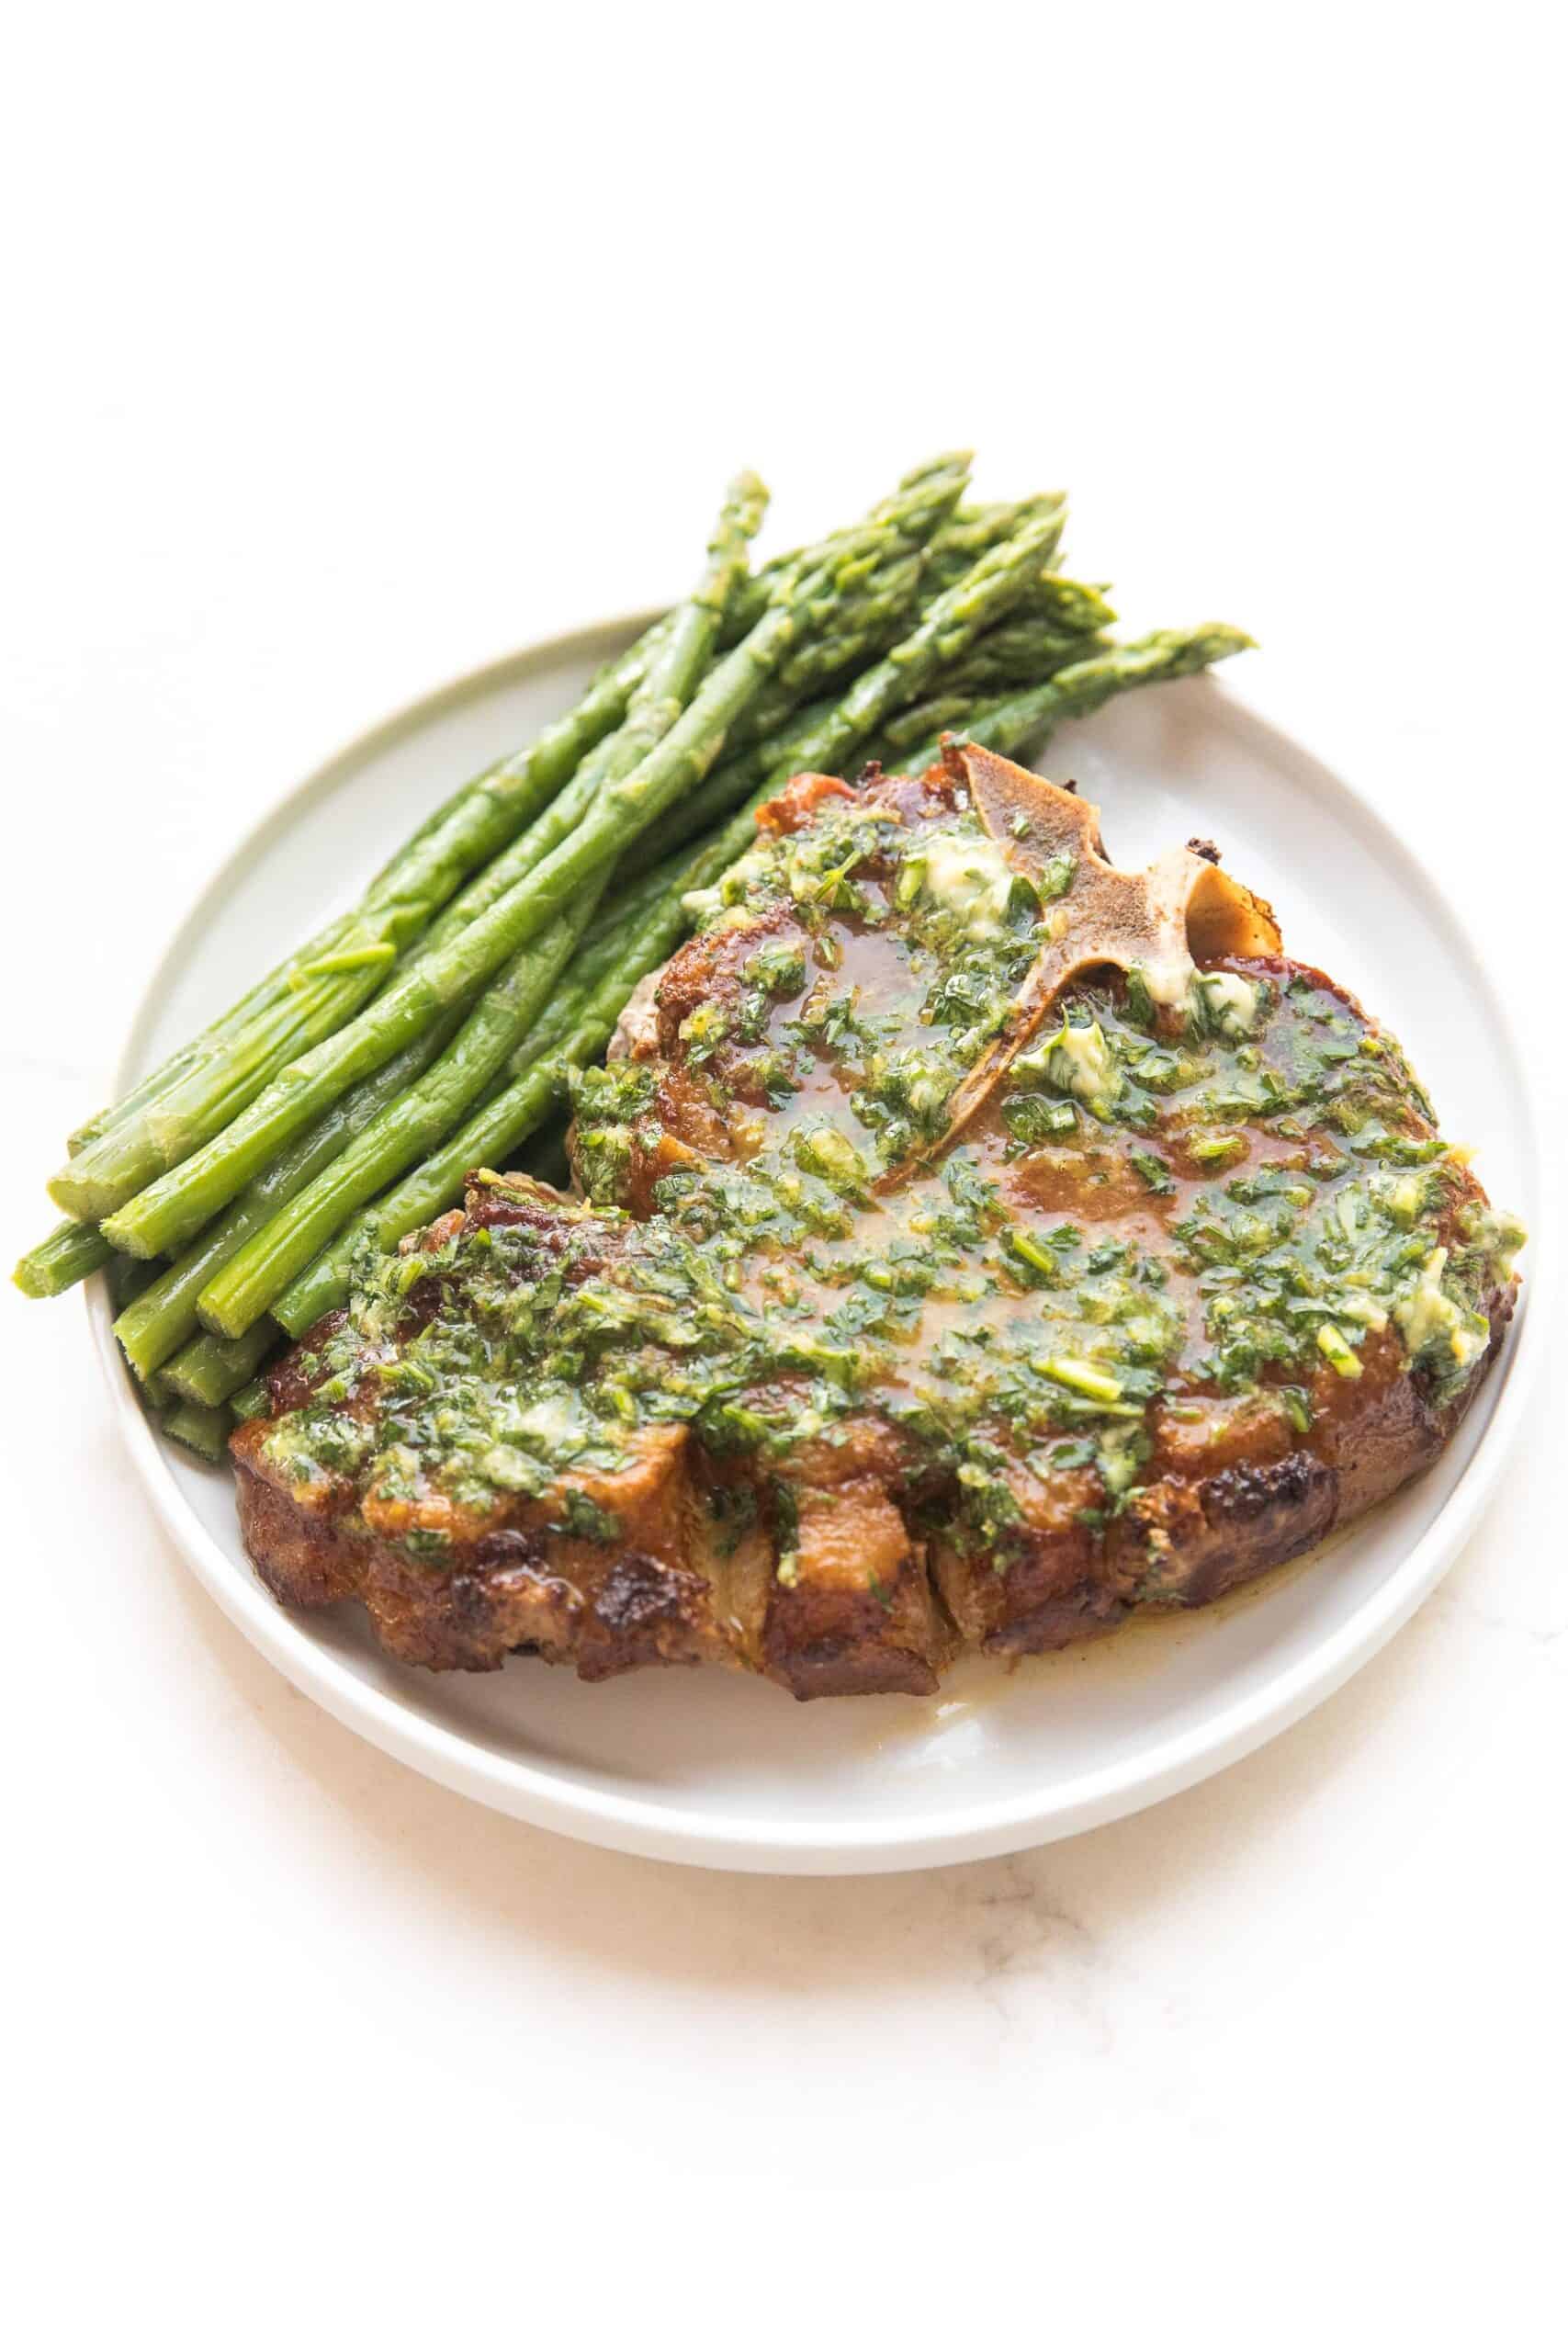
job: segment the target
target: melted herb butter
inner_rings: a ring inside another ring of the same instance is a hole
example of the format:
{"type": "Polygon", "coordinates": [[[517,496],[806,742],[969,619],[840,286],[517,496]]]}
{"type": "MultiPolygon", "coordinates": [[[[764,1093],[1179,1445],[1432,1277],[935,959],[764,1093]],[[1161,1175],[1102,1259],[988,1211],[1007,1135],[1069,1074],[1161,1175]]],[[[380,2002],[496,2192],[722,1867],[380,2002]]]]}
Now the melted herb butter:
{"type": "Polygon", "coordinates": [[[1026,1086],[1036,1080],[1077,1098],[1100,1118],[1109,1118],[1124,1082],[1121,1062],[1111,1050],[1099,1020],[1075,1024],[1064,1012],[1060,1028],[1041,1046],[1015,1058],[1013,1077],[1026,1086]]]}
{"type": "Polygon", "coordinates": [[[993,842],[955,826],[927,826],[919,850],[903,861],[899,881],[899,902],[912,906],[923,898],[936,910],[950,917],[962,938],[977,944],[998,938],[1007,922],[1016,877],[1003,850],[993,842]]]}
{"type": "Polygon", "coordinates": [[[1195,973],[1190,984],[1190,1018],[1221,1036],[1235,1040],[1247,1036],[1256,1026],[1261,1008],[1261,992],[1257,984],[1237,974],[1224,970],[1195,973]]]}
{"type": "Polygon", "coordinates": [[[1486,1318],[1442,1287],[1450,1252],[1440,1246],[1422,1261],[1416,1278],[1395,1302],[1393,1312],[1412,1359],[1430,1362],[1443,1374],[1463,1374],[1484,1352],[1490,1336],[1486,1318]]]}

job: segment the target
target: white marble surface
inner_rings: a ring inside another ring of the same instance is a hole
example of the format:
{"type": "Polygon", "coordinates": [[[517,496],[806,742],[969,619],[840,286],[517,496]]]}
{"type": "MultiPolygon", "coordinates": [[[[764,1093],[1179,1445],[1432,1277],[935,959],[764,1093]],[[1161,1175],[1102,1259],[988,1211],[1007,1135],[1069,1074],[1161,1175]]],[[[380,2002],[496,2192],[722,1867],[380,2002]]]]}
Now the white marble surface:
{"type": "MultiPolygon", "coordinates": [[[[1395,11],[1314,12],[1309,47],[1268,11],[1181,20],[1123,10],[1103,35],[967,26],[964,92],[1027,95],[1015,131],[920,129],[956,62],[908,14],[874,27],[795,11],[793,45],[732,17],[548,32],[482,9],[454,25],[281,6],[258,28],[176,8],[39,17],[8,81],[7,218],[23,222],[0,407],[10,474],[0,617],[6,827],[4,1230],[30,1239],[60,1136],[98,1095],[139,981],[202,874],[284,785],[384,709],[529,636],[669,591],[723,469],[750,458],[776,482],[782,533],[826,521],[933,444],[974,438],[988,491],[1069,481],[1082,562],[1125,583],[1132,619],[1224,610],[1257,629],[1256,693],[1383,795],[1540,1012],[1561,1003],[1561,383],[1546,329],[1555,147],[1523,8],[1404,48],[1395,11]],[[747,129],[715,143],[736,87],[747,129]]],[[[27,2345],[100,2343],[140,2312],[171,2344],[538,2330],[553,2313],[588,2342],[658,2324],[705,2341],[1029,2327],[1114,2345],[1201,2324],[1208,2342],[1556,2340],[1562,2141],[1568,1560],[1560,1506],[1565,1385],[1542,1391],[1489,1522],[1407,1633],[1310,1721],[1202,1789],[1118,1826],[1004,1863],[857,1883],[714,1877],[592,1853],[466,1806],[339,1731],[249,1653],[163,1542],[118,1452],[79,1310],[6,1298],[0,1363],[8,1479],[9,2114],[25,2224],[6,2283],[27,2345]]],[[[1562,1053],[1540,1056],[1553,1133],[1564,1136],[1562,1053]]]]}

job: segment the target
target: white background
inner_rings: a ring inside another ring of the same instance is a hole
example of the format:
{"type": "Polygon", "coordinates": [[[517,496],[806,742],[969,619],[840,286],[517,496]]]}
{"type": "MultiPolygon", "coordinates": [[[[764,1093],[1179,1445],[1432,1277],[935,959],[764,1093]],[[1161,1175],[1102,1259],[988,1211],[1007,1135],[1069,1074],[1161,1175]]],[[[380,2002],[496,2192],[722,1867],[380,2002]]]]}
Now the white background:
{"type": "MultiPolygon", "coordinates": [[[[1533,1005],[1551,1116],[1562,1133],[1562,126],[1544,8],[700,9],[355,8],[37,9],[6,44],[0,130],[6,281],[1,370],[5,1232],[31,1240],[63,1129],[98,1099],[141,980],[199,880],[281,788],[387,708],[525,639],[676,590],[725,474],[750,460],[773,481],[781,539],[840,519],[931,447],[974,442],[986,495],[1069,484],[1075,552],[1136,622],[1224,614],[1263,640],[1238,686],[1369,778],[1533,1005]]],[[[1015,1861],[855,1883],[713,1878],[589,1852],[464,1805],[356,1743],[255,1660],[171,1555],[120,1460],[78,1305],[3,1308],[7,1516],[7,2138],[19,2165],[6,2297],[21,2345],[300,2343],[660,2336],[699,2343],[1029,2340],[1560,2342],[1568,1571],[1561,1503],[1564,1388],[1541,1394],[1491,1521],[1414,1625],[1340,1696],[1257,1758],[1148,1815],[1015,1861]]]]}

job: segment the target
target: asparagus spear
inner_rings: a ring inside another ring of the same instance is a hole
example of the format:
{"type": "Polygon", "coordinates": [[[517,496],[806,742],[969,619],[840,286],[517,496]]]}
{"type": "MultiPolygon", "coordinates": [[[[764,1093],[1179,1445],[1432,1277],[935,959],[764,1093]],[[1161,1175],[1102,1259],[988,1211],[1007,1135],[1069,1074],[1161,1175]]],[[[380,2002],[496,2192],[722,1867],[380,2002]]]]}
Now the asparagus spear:
{"type": "Polygon", "coordinates": [[[577,914],[563,916],[520,951],[500,980],[488,989],[447,1050],[419,1082],[395,1101],[325,1169],[222,1266],[198,1296],[197,1313],[209,1329],[237,1339],[250,1329],[270,1302],[358,1206],[434,1145],[491,1081],[565,973],[592,909],[592,892],[577,914]]]}
{"type": "MultiPolygon", "coordinates": [[[[954,664],[937,673],[932,696],[891,715],[874,740],[848,748],[863,763],[889,756],[965,720],[977,702],[1037,684],[1070,662],[1083,661],[1109,647],[1099,626],[1116,617],[1098,590],[1053,580],[1050,586],[1066,591],[1057,609],[1078,616],[1083,627],[1052,626],[1014,614],[982,634],[954,664]]],[[[831,698],[792,707],[787,697],[776,692],[761,698],[756,710],[771,723],[755,747],[750,741],[751,728],[741,730],[740,743],[686,805],[678,806],[629,855],[633,867],[659,856],[723,816],[771,773],[790,773],[807,763],[818,729],[832,709],[831,698]]]]}
{"type": "MultiPolygon", "coordinates": [[[[967,474],[970,452],[944,452],[903,476],[897,495],[907,501],[918,497],[923,487],[931,493],[931,528],[915,530],[914,536],[928,543],[933,556],[964,568],[982,546],[1010,534],[1023,517],[1022,508],[1009,506],[964,509],[948,494],[953,471],[967,474]]],[[[853,526],[813,546],[794,548],[775,558],[754,573],[739,592],[720,637],[721,650],[729,650],[755,626],[784,577],[830,562],[853,537],[853,526]]],[[[1053,493],[1050,500],[1025,502],[1030,508],[1051,503],[1066,510],[1065,497],[1053,493]]]]}
{"type": "MultiPolygon", "coordinates": [[[[534,773],[539,802],[522,821],[530,823],[597,743],[620,725],[670,623],[665,615],[622,652],[613,656],[594,673],[578,704],[559,720],[552,722],[534,743],[497,764],[502,769],[525,763],[534,773]]],[[[476,797],[489,791],[497,770],[494,765],[459,786],[396,851],[371,881],[371,891],[398,893],[404,863],[462,814],[476,797]]]]}
{"type": "Polygon", "coordinates": [[[12,1276],[16,1285],[28,1297],[42,1298],[57,1295],[109,1263],[116,1253],[95,1226],[67,1219],[18,1261],[12,1276]]]}
{"type": "Polygon", "coordinates": [[[808,763],[796,755],[808,745],[836,706],[829,696],[799,707],[775,732],[718,764],[697,790],[683,798],[631,846],[615,870],[618,880],[627,882],[728,817],[754,795],[764,797],[769,779],[781,774],[787,776],[808,763]]]}
{"type": "Polygon", "coordinates": [[[863,758],[886,767],[908,767],[909,749],[921,747],[946,730],[964,728],[977,707],[1037,688],[1064,671],[1115,649],[1108,638],[1098,632],[1089,636],[1035,638],[1028,660],[988,656],[986,639],[972,650],[972,656],[938,677],[932,695],[893,715],[864,751],[863,758]]]}
{"type": "Polygon", "coordinates": [[[238,1424],[254,1418],[267,1414],[270,1410],[270,1392],[266,1377],[262,1376],[254,1379],[231,1396],[227,1401],[229,1413],[233,1423],[238,1424]]]}
{"type": "Polygon", "coordinates": [[[156,1277],[157,1266],[116,1254],[111,1260],[106,1272],[106,1280],[111,1301],[118,1313],[132,1301],[156,1277]]]}
{"type": "Polygon", "coordinates": [[[938,693],[892,718],[868,749],[868,759],[886,770],[918,775],[922,772],[919,763],[929,741],[951,731],[962,732],[977,709],[997,697],[994,686],[988,698],[980,688],[938,693]]]}
{"type": "Polygon", "coordinates": [[[920,593],[926,567],[924,550],[888,562],[869,578],[863,592],[849,604],[840,627],[810,639],[781,664],[775,679],[776,691],[801,700],[818,692],[824,682],[853,669],[901,635],[905,620],[920,593]]]}
{"type": "Polygon", "coordinates": [[[1001,545],[1037,520],[1049,524],[1036,565],[1023,594],[1041,592],[1053,574],[1066,522],[1066,502],[1048,497],[1021,502],[1012,512],[1014,517],[1009,528],[999,528],[991,523],[950,536],[933,550],[927,581],[928,593],[939,594],[957,585],[983,553],[1001,545]]]}
{"type": "Polygon", "coordinates": [[[746,473],[732,485],[710,547],[710,567],[692,599],[667,617],[628,709],[626,722],[588,757],[548,809],[454,900],[425,937],[428,949],[445,944],[495,903],[576,829],[604,786],[632,773],[664,737],[688,701],[712,653],[723,616],[745,577],[746,547],[761,522],[768,494],[756,476],[746,473]]]}
{"type": "Polygon", "coordinates": [[[1046,628],[1032,622],[1011,620],[985,635],[953,669],[941,673],[933,683],[936,690],[949,694],[990,695],[1039,683],[1048,669],[1106,650],[1111,640],[1102,629],[1084,631],[1046,628]]]}
{"type": "Polygon", "coordinates": [[[163,1427],[167,1435],[210,1464],[221,1464],[225,1458],[231,1417],[221,1409],[180,1400],[163,1414],[163,1427]]]}
{"type": "Polygon", "coordinates": [[[1050,491],[1018,502],[960,509],[933,542],[933,570],[945,574],[941,584],[951,585],[987,549],[1013,536],[1029,522],[1041,515],[1054,514],[1065,526],[1067,504],[1066,493],[1050,491]]]}
{"type": "Polygon", "coordinates": [[[844,626],[831,633],[811,638],[786,662],[727,738],[727,759],[790,724],[803,703],[822,696],[829,688],[840,691],[857,667],[881,655],[904,632],[924,570],[920,557],[910,557],[885,568],[848,606],[844,626]]]}
{"type": "Polygon", "coordinates": [[[774,778],[782,784],[794,765],[835,774],[889,713],[909,701],[933,674],[966,650],[983,631],[1016,602],[1043,560],[1043,549],[1055,545],[1058,516],[1035,515],[1010,537],[986,550],[959,581],[928,605],[916,628],[874,667],[858,676],[827,717],[803,738],[787,768],[782,762],[774,778]]]}
{"type": "Polygon", "coordinates": [[[197,1330],[197,1299],[205,1285],[251,1236],[256,1232],[390,1102],[399,1098],[414,1083],[455,1032],[461,1015],[453,1011],[343,1098],[278,1155],[228,1209],[196,1238],[187,1250],[122,1308],[113,1329],[136,1375],[145,1384],[197,1330]]]}
{"type": "Polygon", "coordinates": [[[454,1002],[469,1002],[491,974],[552,923],[665,808],[701,780],[720,753],[728,729],[807,626],[828,625],[845,574],[856,580],[889,552],[899,526],[900,502],[897,496],[882,509],[854,553],[783,587],[750,637],[711,672],[682,718],[633,774],[604,788],[582,823],[537,866],[452,941],[418,957],[343,1030],[294,1061],[220,1133],[105,1221],[109,1239],[133,1255],[149,1255],[180,1246],[240,1190],[284,1141],[454,1002]]]}
{"type": "Polygon", "coordinates": [[[263,1361],[280,1340],[279,1329],[270,1317],[262,1317],[238,1340],[202,1331],[161,1370],[161,1379],[170,1395],[197,1406],[217,1407],[253,1379],[263,1361]]]}
{"type": "MultiPolygon", "coordinates": [[[[728,775],[732,759],[769,736],[781,739],[774,761],[794,757],[795,744],[808,744],[807,702],[828,687],[841,689],[858,666],[892,650],[899,633],[896,619],[884,623],[869,599],[857,623],[836,639],[812,640],[779,674],[731,736],[725,763],[696,797],[699,808],[690,820],[680,808],[671,813],[649,854],[655,856],[694,834],[750,788],[739,770],[728,775]]],[[[980,693],[1035,683],[1066,660],[1087,656],[1115,616],[1100,589],[1048,574],[1029,582],[1009,617],[985,632],[952,671],[942,670],[940,681],[944,696],[962,696],[964,709],[980,693]]],[[[935,599],[936,565],[931,548],[920,566],[922,607],[935,599]]],[[[809,717],[820,719],[829,706],[825,703],[809,717]]]]}
{"type": "MultiPolygon", "coordinates": [[[[959,730],[963,738],[1010,755],[1038,744],[1050,729],[1066,718],[1086,715],[1122,692],[1189,675],[1252,646],[1254,641],[1243,632],[1220,623],[1191,628],[1156,631],[1131,644],[1113,647],[1060,671],[1054,678],[974,708],[959,730]]],[[[942,754],[940,733],[910,750],[903,759],[910,773],[919,773],[942,754]]]]}
{"type": "MultiPolygon", "coordinates": [[[[1049,492],[1020,502],[955,509],[928,542],[928,564],[924,588],[932,594],[954,584],[982,552],[1010,537],[1038,515],[1055,514],[1057,524],[1057,541],[1066,518],[1066,493],[1049,492]]],[[[735,610],[752,624],[780,571],[799,561],[807,551],[799,550],[775,560],[755,575],[735,610]]],[[[733,616],[730,629],[740,635],[733,616]]],[[[937,459],[931,471],[948,461],[937,459]]],[[[1043,560],[1050,562],[1054,547],[1043,560]]]]}
{"type": "Polygon", "coordinates": [[[216,1034],[221,1023],[233,1026],[261,1005],[267,982],[254,988],[200,1037],[182,1047],[123,1097],[106,1106],[73,1129],[67,1138],[67,1153],[73,1157],[111,1126],[121,1124],[153,1101],[197,1065],[206,1050],[204,1039],[216,1034]]]}
{"type": "MultiPolygon", "coordinates": [[[[842,682],[856,666],[886,652],[901,634],[897,625],[915,599],[900,593],[902,582],[890,576],[899,569],[890,566],[886,581],[873,580],[840,633],[811,641],[781,668],[774,684],[731,738],[730,749],[739,752],[754,739],[780,730],[801,703],[842,682]]],[[[1058,534],[1065,515],[1065,500],[1055,495],[962,514],[933,535],[919,557],[916,593],[922,606],[954,585],[979,556],[1041,515],[1053,517],[1058,534]]],[[[1043,625],[1089,628],[1114,618],[1095,592],[1043,572],[1025,588],[1018,610],[1035,610],[1043,625]]],[[[1048,560],[1054,541],[1046,538],[1044,553],[1048,560]]]]}
{"type": "Polygon", "coordinates": [[[1010,622],[1037,624],[1045,628],[1089,632],[1109,627],[1118,616],[1107,600],[1106,584],[1079,582],[1054,571],[1039,573],[1029,582],[1010,616],[1010,622]]]}

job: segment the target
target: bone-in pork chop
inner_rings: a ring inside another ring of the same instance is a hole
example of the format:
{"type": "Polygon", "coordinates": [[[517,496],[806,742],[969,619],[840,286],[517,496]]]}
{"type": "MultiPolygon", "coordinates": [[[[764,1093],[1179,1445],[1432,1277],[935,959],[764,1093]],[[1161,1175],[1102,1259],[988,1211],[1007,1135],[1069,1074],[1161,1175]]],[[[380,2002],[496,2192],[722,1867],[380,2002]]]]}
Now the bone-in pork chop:
{"type": "Polygon", "coordinates": [[[1107,1631],[1136,1610],[1199,1605],[1319,1541],[1433,1462],[1470,1403],[1511,1313],[1517,1229],[1495,1216],[1393,1040],[1336,981],[1285,958],[1274,919],[1196,844],[1134,876],[1108,864],[1089,807],[989,753],[966,749],[919,779],[800,777],[761,816],[756,847],[695,911],[701,927],[625,1023],[620,1058],[580,1081],[572,1149],[581,1198],[481,1170],[460,1208],[360,1270],[347,1309],[320,1325],[271,1375],[271,1412],[234,1436],[245,1542],[277,1598],[309,1607],[356,1597],[398,1657],[435,1667],[490,1668],[525,1648],[594,1679],[650,1662],[725,1661],[764,1673],[798,1695],[929,1690],[960,1649],[1032,1653],[1107,1631]]]}

